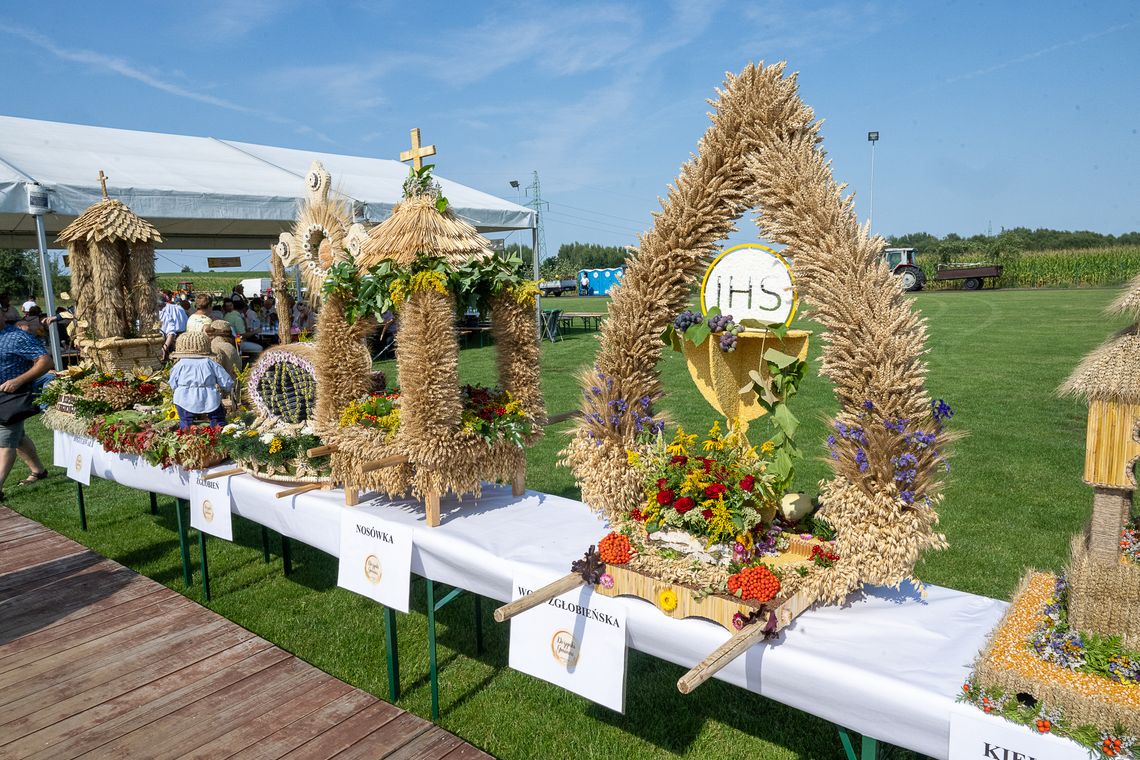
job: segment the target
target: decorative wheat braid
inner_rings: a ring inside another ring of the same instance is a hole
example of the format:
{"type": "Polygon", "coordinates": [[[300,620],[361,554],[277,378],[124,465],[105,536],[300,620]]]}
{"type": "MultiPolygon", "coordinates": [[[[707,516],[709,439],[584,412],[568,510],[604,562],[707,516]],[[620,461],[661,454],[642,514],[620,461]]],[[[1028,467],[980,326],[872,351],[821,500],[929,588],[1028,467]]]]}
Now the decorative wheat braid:
{"type": "MultiPolygon", "coordinates": [[[[584,416],[563,456],[573,468],[586,502],[612,516],[622,516],[640,500],[639,476],[626,462],[625,451],[635,434],[627,423],[616,428],[608,422],[608,401],[660,396],[656,365],[663,347],[659,337],[673,316],[688,305],[692,285],[719,242],[746,208],[759,205],[758,223],[767,238],[787,245],[804,295],[828,333],[820,372],[834,382],[841,405],[840,420],[855,422],[864,401],[871,401],[883,416],[914,421],[929,419],[929,399],[924,388],[925,327],[877,255],[883,243],[857,224],[850,198],[844,199],[820,147],[819,122],[798,97],[794,75],[785,77],[783,62],[769,67],[751,65],[738,76],[728,75],[697,155],[687,163],[626,269],[622,285],[614,291],[595,366],[584,374],[584,416]]],[[[897,585],[908,579],[922,550],[946,546],[943,536],[934,533],[937,483],[931,471],[922,472],[921,492],[931,494],[930,502],[902,505],[893,486],[872,478],[850,478],[841,460],[834,480],[820,484],[824,513],[837,530],[841,559],[831,573],[813,574],[809,588],[823,601],[839,602],[863,583],[897,585]]],[[[867,450],[873,473],[890,472],[891,450],[867,450]]],[[[932,430],[940,447],[946,444],[946,434],[932,430]]]]}

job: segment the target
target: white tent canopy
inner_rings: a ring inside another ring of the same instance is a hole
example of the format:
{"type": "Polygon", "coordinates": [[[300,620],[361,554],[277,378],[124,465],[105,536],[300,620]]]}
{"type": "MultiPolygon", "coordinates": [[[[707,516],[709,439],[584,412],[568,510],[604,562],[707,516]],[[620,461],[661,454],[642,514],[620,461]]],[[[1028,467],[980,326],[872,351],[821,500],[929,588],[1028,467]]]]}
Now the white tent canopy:
{"type": "MultiPolygon", "coordinates": [[[[375,223],[386,218],[400,198],[409,167],[399,161],[306,151],[206,138],[96,127],[0,116],[0,247],[35,248],[35,221],[29,213],[25,184],[38,184],[49,189],[53,213],[45,217],[49,244],[63,227],[102,197],[97,176],[102,169],[109,178],[108,193],[158,228],[165,248],[231,249],[267,247],[292,226],[300,199],[305,195],[304,178],[313,160],[319,160],[332,175],[334,189],[353,203],[355,218],[375,223]]],[[[454,211],[485,233],[534,228],[535,211],[437,176],[454,211]]]]}

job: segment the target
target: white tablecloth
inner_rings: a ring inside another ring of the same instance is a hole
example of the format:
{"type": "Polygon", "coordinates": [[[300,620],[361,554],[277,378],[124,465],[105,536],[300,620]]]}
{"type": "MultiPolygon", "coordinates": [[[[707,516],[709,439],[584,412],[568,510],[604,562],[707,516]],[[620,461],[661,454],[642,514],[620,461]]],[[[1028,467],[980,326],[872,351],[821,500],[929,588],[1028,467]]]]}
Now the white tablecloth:
{"type": "MultiPolygon", "coordinates": [[[[755,646],[715,676],[869,736],[938,758],[947,758],[950,709],[973,660],[1006,608],[1004,602],[939,587],[928,587],[928,600],[922,601],[912,594],[876,588],[844,607],[820,607],[804,613],[775,641],[755,646]]],[[[511,584],[516,575],[535,577],[535,585],[568,572],[570,562],[608,532],[604,522],[579,501],[529,491],[521,498],[512,497],[509,487],[486,486],[480,499],[445,497],[441,502],[442,524],[436,528],[425,527],[423,507],[417,502],[374,499],[354,508],[415,527],[412,572],[504,602],[511,599],[511,584]]],[[[233,512],[335,556],[339,554],[339,522],[344,503],[342,491],[311,492],[280,500],[273,495],[282,488],[247,476],[232,477],[233,512]]],[[[721,626],[700,619],[674,620],[638,599],[621,599],[627,606],[630,647],[690,668],[730,636],[721,626]]],[[[187,498],[188,485],[179,493],[171,493],[186,475],[160,471],[130,459],[102,453],[95,458],[93,474],[131,486],[187,498]]]]}

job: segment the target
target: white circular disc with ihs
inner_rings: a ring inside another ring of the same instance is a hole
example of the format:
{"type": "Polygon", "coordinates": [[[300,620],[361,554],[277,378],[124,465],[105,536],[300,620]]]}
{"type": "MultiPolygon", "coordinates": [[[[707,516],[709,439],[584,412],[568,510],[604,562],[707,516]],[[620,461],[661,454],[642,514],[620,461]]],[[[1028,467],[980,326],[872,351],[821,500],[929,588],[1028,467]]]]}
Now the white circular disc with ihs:
{"type": "Polygon", "coordinates": [[[745,244],[731,247],[715,259],[706,272],[700,292],[702,314],[707,314],[711,308],[718,307],[721,314],[731,315],[737,324],[746,319],[753,319],[765,324],[790,324],[797,305],[797,294],[790,267],[780,255],[771,249],[757,244],[745,244]]]}

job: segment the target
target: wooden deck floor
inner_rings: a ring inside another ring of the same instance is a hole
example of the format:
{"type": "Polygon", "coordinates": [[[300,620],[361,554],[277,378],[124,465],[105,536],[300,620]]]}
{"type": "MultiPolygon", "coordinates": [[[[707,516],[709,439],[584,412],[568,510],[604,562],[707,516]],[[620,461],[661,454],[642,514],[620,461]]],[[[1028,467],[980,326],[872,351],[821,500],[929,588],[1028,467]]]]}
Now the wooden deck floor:
{"type": "Polygon", "coordinates": [[[5,507],[0,507],[0,758],[148,758],[375,758],[471,760],[490,757],[436,726],[338,680],[173,591],[91,551],[5,507]]]}

